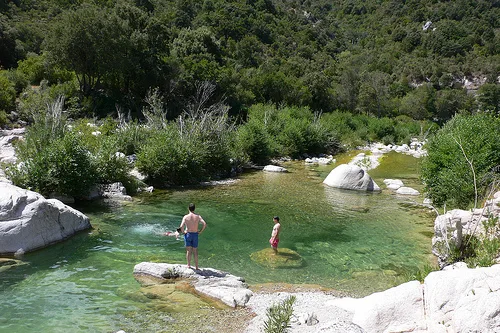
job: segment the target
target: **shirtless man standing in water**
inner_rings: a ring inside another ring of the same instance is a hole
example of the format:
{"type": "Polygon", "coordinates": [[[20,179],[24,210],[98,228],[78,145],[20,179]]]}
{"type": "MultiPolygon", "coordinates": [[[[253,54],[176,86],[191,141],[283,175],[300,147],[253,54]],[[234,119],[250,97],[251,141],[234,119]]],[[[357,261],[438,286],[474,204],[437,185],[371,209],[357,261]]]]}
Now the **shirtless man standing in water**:
{"type": "Polygon", "coordinates": [[[206,227],[206,223],[200,215],[194,213],[195,209],[195,205],[191,202],[189,205],[189,213],[183,217],[182,221],[179,228],[183,228],[184,232],[184,238],[186,250],[186,254],[187,264],[188,268],[191,268],[191,254],[194,254],[195,266],[196,270],[198,270],[198,235],[204,231],[206,227]],[[200,222],[202,224],[202,228],[200,231],[198,230],[200,222]]]}

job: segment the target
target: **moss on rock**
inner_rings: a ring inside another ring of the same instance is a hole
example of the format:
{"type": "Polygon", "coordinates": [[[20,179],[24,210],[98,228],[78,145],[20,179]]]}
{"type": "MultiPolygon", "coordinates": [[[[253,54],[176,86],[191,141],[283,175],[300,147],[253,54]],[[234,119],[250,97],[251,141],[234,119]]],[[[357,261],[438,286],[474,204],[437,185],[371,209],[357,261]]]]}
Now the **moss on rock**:
{"type": "Polygon", "coordinates": [[[260,251],[252,253],[250,256],[253,261],[263,266],[271,268],[298,268],[303,267],[305,263],[301,256],[296,252],[290,249],[286,248],[280,248],[277,254],[274,254],[274,252],[271,248],[267,248],[260,251]]]}

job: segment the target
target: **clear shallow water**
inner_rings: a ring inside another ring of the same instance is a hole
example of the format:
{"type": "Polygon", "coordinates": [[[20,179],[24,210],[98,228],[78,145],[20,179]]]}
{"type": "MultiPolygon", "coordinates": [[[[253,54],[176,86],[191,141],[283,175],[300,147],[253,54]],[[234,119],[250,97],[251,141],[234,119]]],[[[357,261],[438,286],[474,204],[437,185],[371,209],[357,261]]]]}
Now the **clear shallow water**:
{"type": "MultiPolygon", "coordinates": [[[[168,299],[160,299],[150,290],[141,287],[132,276],[133,266],[142,261],[185,263],[183,242],[172,237],[161,236],[162,232],[175,230],[186,211],[189,202],[196,202],[197,210],[207,221],[209,227],[200,237],[200,266],[221,269],[243,277],[251,284],[274,282],[315,284],[361,295],[388,288],[404,281],[405,275],[432,261],[430,245],[433,217],[418,209],[410,208],[405,204],[412,200],[421,202],[422,198],[398,197],[388,190],[375,194],[339,190],[323,186],[322,181],[335,166],[305,166],[301,163],[292,162],[285,165],[291,172],[286,174],[253,172],[242,175],[235,184],[212,187],[185,188],[143,196],[130,205],[115,208],[81,207],[91,218],[94,229],[80,234],[63,243],[24,256],[22,265],[0,272],[0,332],[65,332],[69,331],[108,332],[124,329],[128,332],[155,332],[167,327],[178,314],[210,307],[201,300],[173,288],[162,291],[168,299]],[[275,215],[279,215],[282,223],[280,247],[288,248],[300,254],[304,263],[301,268],[269,269],[251,260],[250,255],[267,247],[275,215]]],[[[418,189],[418,160],[405,155],[391,154],[383,158],[381,166],[369,172],[383,189],[383,178],[400,178],[408,185],[418,189]]]]}

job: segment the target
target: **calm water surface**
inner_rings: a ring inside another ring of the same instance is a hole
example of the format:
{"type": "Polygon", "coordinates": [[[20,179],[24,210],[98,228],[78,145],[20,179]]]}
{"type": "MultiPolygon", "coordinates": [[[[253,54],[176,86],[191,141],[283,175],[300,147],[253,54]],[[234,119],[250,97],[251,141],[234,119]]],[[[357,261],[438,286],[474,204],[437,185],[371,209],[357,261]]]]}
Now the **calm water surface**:
{"type": "MultiPolygon", "coordinates": [[[[251,284],[274,282],[317,284],[322,286],[360,295],[382,290],[403,282],[406,275],[432,261],[430,245],[433,217],[422,210],[407,207],[412,200],[422,202],[422,197],[402,198],[385,189],[377,194],[338,190],[324,186],[321,182],[335,166],[306,166],[301,162],[290,162],[285,165],[291,172],[284,174],[253,172],[242,175],[234,184],[211,187],[188,188],[157,192],[137,198],[132,204],[116,208],[78,207],[90,216],[94,229],[80,234],[60,244],[24,256],[22,265],[0,272],[0,332],[111,332],[121,329],[131,332],[160,332],[177,316],[202,308],[207,304],[193,296],[173,289],[163,291],[169,296],[163,299],[153,296],[134,279],[132,271],[135,264],[144,261],[185,263],[185,254],[182,241],[160,235],[177,227],[190,202],[196,202],[197,211],[208,222],[208,228],[200,237],[200,266],[224,270],[243,277],[251,284]],[[281,246],[295,251],[304,259],[301,268],[269,269],[251,260],[251,254],[267,248],[275,214],[279,215],[282,223],[281,246]]],[[[381,166],[369,172],[382,189],[384,178],[400,178],[406,185],[421,189],[418,183],[418,160],[408,156],[390,153],[383,158],[381,166]]],[[[353,157],[345,155],[336,165],[353,157]]]]}

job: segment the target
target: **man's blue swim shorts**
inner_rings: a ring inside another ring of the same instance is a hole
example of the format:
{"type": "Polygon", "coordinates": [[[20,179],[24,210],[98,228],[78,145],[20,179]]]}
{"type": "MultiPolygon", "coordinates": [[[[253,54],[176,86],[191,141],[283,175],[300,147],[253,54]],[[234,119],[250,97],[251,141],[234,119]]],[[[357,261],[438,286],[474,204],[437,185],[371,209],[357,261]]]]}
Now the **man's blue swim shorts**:
{"type": "Polygon", "coordinates": [[[198,232],[189,232],[184,235],[184,239],[185,245],[186,247],[191,246],[189,247],[197,248],[198,246],[198,232]]]}

